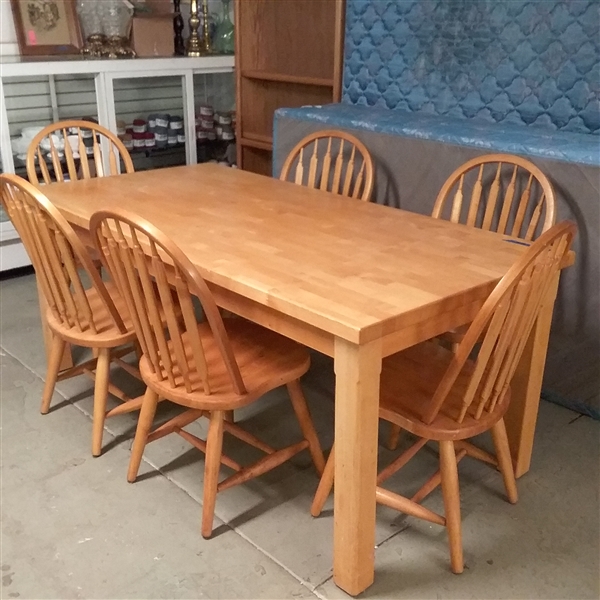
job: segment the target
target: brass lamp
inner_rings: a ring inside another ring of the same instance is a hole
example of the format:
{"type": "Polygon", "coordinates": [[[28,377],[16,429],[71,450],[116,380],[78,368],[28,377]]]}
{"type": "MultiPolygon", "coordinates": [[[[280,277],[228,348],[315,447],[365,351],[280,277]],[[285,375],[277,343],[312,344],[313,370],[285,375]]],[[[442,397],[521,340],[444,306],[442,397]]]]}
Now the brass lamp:
{"type": "Polygon", "coordinates": [[[190,33],[186,47],[186,56],[201,56],[211,54],[212,52],[209,30],[208,0],[202,0],[203,36],[201,40],[198,34],[198,30],[200,25],[200,20],[198,8],[198,0],[190,0],[190,17],[189,21],[190,33]]]}

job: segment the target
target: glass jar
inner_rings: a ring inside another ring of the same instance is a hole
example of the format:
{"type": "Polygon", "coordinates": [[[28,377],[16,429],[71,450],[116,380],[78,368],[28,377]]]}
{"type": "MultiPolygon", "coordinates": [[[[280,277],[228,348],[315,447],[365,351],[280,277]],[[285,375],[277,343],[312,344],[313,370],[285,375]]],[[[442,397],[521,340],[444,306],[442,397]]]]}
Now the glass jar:
{"type": "Polygon", "coordinates": [[[85,43],[80,53],[85,57],[97,58],[103,55],[106,39],[103,31],[99,3],[95,0],[78,0],[76,8],[80,22],[85,43]]]}
{"type": "Polygon", "coordinates": [[[133,14],[133,10],[126,5],[122,0],[103,0],[98,5],[98,9],[100,13],[103,31],[107,38],[107,49],[105,55],[108,58],[130,58],[136,55],[129,45],[129,37],[130,25],[133,14]]]}
{"type": "Polygon", "coordinates": [[[221,0],[222,4],[222,13],[215,30],[213,44],[213,52],[220,54],[234,54],[234,26],[231,20],[230,13],[230,0],[221,0]]]}

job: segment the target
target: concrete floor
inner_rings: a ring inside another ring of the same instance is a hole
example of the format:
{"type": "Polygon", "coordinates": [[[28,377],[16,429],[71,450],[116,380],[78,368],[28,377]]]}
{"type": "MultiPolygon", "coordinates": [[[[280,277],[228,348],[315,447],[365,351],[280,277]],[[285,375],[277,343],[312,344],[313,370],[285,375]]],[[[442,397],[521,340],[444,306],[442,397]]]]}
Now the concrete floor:
{"type": "MultiPolygon", "coordinates": [[[[215,535],[207,542],[198,534],[204,457],[175,435],[149,445],[137,484],[127,484],[125,475],[136,417],[130,414],[107,421],[103,456],[91,458],[91,384],[85,377],[59,383],[51,413],[42,417],[38,411],[45,368],[33,275],[1,282],[1,382],[2,518],[0,598],[108,599],[159,598],[347,598],[332,582],[332,527],[331,498],[321,519],[312,519],[308,509],[318,481],[306,453],[259,479],[219,494],[215,535]]],[[[467,459],[460,464],[462,512],[466,569],[460,577],[450,573],[445,529],[378,507],[375,583],[362,598],[599,598],[599,446],[598,423],[557,406],[542,402],[532,469],[519,483],[520,502],[513,507],[503,499],[501,477],[490,468],[467,459]]],[[[294,439],[299,433],[284,393],[277,392],[236,418],[274,445],[294,439]]],[[[331,446],[333,421],[331,361],[317,354],[303,383],[324,447],[331,446]]],[[[389,483],[392,488],[409,493],[427,478],[436,462],[434,452],[424,451],[389,483]]],[[[232,441],[226,447],[238,459],[249,452],[232,441]]],[[[442,507],[439,490],[425,502],[436,511],[442,507]]],[[[381,448],[382,463],[393,455],[381,448]]],[[[174,410],[164,404],[162,418],[174,410]]],[[[203,424],[196,423],[191,430],[204,431],[203,424]]]]}

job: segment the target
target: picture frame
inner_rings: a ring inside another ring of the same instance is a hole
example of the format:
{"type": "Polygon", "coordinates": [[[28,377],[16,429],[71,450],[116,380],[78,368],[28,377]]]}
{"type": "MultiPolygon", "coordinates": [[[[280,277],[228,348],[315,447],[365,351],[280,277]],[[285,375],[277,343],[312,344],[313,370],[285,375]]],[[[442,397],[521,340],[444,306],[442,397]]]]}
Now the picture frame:
{"type": "Polygon", "coordinates": [[[11,4],[19,48],[21,55],[28,56],[78,54],[81,46],[81,36],[79,23],[74,0],[11,0],[11,4]]]}

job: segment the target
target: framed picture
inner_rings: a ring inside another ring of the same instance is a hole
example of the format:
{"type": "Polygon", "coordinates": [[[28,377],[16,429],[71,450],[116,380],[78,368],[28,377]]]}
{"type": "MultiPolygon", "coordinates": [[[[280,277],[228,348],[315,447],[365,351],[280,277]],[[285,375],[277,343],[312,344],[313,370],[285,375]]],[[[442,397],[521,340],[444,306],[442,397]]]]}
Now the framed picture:
{"type": "Polygon", "coordinates": [[[11,0],[12,9],[20,52],[23,55],[47,55],[70,54],[78,53],[81,43],[80,29],[74,0],[11,0]]]}

